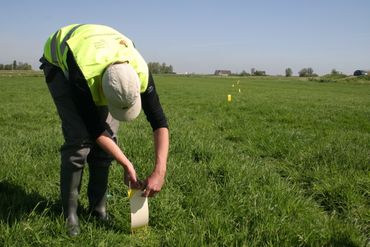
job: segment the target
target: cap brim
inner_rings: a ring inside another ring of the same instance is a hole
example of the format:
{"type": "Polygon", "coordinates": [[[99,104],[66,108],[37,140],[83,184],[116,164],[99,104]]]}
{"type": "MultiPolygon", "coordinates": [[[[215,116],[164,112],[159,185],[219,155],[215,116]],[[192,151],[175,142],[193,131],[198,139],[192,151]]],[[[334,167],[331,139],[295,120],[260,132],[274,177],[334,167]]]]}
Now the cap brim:
{"type": "Polygon", "coordinates": [[[118,108],[108,103],[108,107],[109,111],[114,118],[120,121],[130,121],[136,118],[140,114],[141,108],[141,99],[139,94],[139,97],[137,97],[136,101],[132,107],[124,109],[118,108]]]}

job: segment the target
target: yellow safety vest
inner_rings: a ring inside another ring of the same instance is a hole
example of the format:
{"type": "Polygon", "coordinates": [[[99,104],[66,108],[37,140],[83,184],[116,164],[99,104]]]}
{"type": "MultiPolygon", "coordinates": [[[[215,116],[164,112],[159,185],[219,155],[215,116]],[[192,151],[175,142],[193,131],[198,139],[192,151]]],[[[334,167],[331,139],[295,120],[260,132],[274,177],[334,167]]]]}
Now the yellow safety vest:
{"type": "Polygon", "coordinates": [[[106,100],[103,93],[101,83],[103,74],[108,65],[117,62],[127,62],[132,66],[139,76],[141,83],[141,93],[147,89],[149,74],[148,67],[146,62],[135,48],[133,42],[125,36],[112,28],[103,25],[85,24],[73,24],[60,29],[49,37],[44,46],[44,56],[47,61],[61,68],[68,79],[67,52],[70,48],[76,62],[88,83],[94,102],[98,105],[106,105],[106,100]]]}

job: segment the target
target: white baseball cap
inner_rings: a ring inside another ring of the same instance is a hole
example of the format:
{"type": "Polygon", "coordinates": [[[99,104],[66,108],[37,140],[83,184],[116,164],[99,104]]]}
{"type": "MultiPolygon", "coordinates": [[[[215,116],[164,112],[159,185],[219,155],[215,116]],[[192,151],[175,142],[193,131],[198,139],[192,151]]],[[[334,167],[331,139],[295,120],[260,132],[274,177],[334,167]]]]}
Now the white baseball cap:
{"type": "Polygon", "coordinates": [[[102,86],[104,94],[107,100],[108,106],[109,111],[114,118],[120,121],[130,121],[136,118],[139,114],[141,110],[140,85],[140,81],[138,75],[131,65],[127,63],[118,63],[109,65],[103,75],[102,82],[102,86]]]}

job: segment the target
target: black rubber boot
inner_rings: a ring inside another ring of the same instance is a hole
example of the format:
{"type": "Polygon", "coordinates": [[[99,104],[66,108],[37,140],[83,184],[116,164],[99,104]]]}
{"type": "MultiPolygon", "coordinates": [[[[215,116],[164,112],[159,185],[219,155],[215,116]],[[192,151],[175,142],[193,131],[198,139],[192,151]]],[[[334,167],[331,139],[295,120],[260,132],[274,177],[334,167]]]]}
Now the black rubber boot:
{"type": "Polygon", "coordinates": [[[61,173],[61,179],[60,183],[61,191],[61,195],[63,207],[63,213],[66,220],[66,226],[68,235],[72,237],[77,236],[80,232],[79,222],[77,214],[79,194],[83,169],[78,168],[74,168],[62,166],[61,173]]]}
{"type": "Polygon", "coordinates": [[[95,217],[101,221],[106,223],[110,223],[110,218],[107,212],[106,206],[107,196],[108,179],[109,171],[109,166],[99,166],[89,165],[89,181],[88,188],[89,210],[91,215],[95,217]]]}

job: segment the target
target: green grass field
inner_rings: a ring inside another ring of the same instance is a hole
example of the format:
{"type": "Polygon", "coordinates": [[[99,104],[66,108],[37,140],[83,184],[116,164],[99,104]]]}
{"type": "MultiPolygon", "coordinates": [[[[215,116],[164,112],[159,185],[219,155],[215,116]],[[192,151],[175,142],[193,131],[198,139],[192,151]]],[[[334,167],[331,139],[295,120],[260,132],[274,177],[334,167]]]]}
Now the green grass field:
{"type": "MultiPolygon", "coordinates": [[[[116,164],[112,166],[109,185],[109,210],[116,220],[113,226],[104,226],[90,219],[86,214],[87,202],[86,189],[88,172],[86,168],[81,195],[81,235],[72,239],[66,236],[59,198],[59,148],[63,141],[56,111],[42,78],[34,75],[0,75],[0,246],[228,246],[370,246],[370,84],[357,82],[323,83],[296,78],[266,77],[227,78],[199,76],[155,76],[158,91],[170,125],[171,143],[166,183],[161,193],[149,201],[150,213],[150,227],[131,235],[127,189],[122,180],[122,168],[116,164]],[[232,102],[227,102],[227,94],[232,94],[232,102]]],[[[137,121],[121,125],[119,143],[134,164],[140,178],[144,178],[151,170],[153,163],[153,148],[151,130],[142,113],[137,121]]]]}

